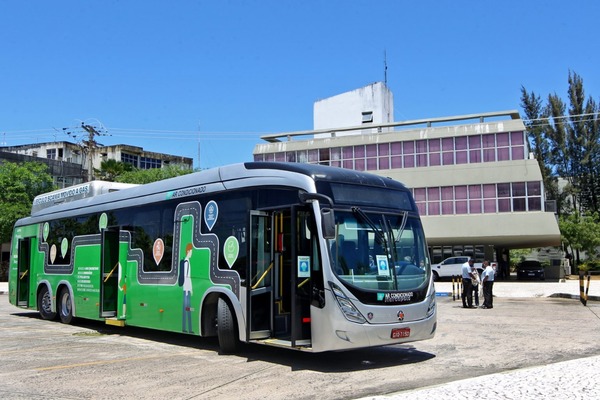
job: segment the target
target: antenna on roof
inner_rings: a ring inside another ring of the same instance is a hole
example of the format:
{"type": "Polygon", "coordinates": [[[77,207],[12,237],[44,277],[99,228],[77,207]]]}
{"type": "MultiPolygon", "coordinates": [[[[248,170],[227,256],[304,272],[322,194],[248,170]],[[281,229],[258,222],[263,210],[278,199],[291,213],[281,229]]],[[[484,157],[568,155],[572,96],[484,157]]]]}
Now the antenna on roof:
{"type": "Polygon", "coordinates": [[[387,58],[386,51],[384,48],[384,83],[387,87],[387,58]]]}

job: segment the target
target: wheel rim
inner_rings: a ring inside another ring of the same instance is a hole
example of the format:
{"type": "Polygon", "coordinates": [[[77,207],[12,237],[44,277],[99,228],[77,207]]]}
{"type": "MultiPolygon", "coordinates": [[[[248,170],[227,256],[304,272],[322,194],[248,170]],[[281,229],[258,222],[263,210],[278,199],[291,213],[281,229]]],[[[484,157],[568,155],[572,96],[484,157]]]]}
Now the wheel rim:
{"type": "Polygon", "coordinates": [[[41,306],[42,311],[47,314],[51,313],[51,297],[49,291],[46,290],[42,297],[41,306]]]}
{"type": "Polygon", "coordinates": [[[70,295],[68,292],[64,292],[61,298],[61,314],[64,316],[69,316],[71,312],[71,308],[70,295]]]}

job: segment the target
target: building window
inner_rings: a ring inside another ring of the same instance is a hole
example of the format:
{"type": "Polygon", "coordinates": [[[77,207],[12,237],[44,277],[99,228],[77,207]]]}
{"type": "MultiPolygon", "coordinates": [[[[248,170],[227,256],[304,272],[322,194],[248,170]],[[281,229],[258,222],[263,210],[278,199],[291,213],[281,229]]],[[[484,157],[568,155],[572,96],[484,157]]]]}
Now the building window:
{"type": "Polygon", "coordinates": [[[482,135],[483,157],[483,162],[492,162],[496,161],[495,151],[496,153],[495,134],[486,134],[482,135]]]}
{"type": "Polygon", "coordinates": [[[510,152],[509,133],[499,133],[496,135],[497,147],[497,161],[503,161],[510,160],[510,152]]]}
{"type": "Polygon", "coordinates": [[[442,213],[444,215],[450,215],[454,214],[454,189],[451,185],[447,187],[441,187],[442,213]]]}
{"type": "Polygon", "coordinates": [[[542,211],[541,182],[521,182],[490,184],[483,184],[420,188],[414,188],[413,193],[419,212],[424,215],[479,214],[484,213],[542,211]]]}
{"type": "Polygon", "coordinates": [[[469,212],[467,198],[468,200],[467,191],[467,186],[464,185],[460,186],[455,186],[455,202],[456,214],[468,214],[469,212]]]}
{"type": "Polygon", "coordinates": [[[481,155],[481,135],[468,136],[469,159],[469,163],[481,163],[482,158],[481,155]]]}
{"type": "Polygon", "coordinates": [[[484,209],[484,213],[497,213],[496,189],[496,184],[484,184],[483,187],[484,209]]]}
{"type": "Polygon", "coordinates": [[[340,147],[335,147],[337,148],[332,148],[330,152],[331,159],[331,163],[330,165],[337,167],[341,167],[342,165],[342,152],[340,147]]]}
{"type": "Polygon", "coordinates": [[[482,189],[481,185],[469,185],[468,189],[469,203],[469,214],[477,214],[482,213],[482,189]]]}
{"type": "Polygon", "coordinates": [[[461,137],[455,137],[455,160],[456,164],[465,164],[469,162],[468,158],[467,143],[467,139],[466,135],[461,137]]]}
{"type": "Polygon", "coordinates": [[[470,164],[525,159],[527,150],[524,131],[465,136],[401,141],[397,142],[372,144],[285,152],[269,153],[254,156],[254,161],[270,161],[310,163],[335,166],[350,169],[374,171],[380,170],[451,165],[470,164]]]}
{"type": "Polygon", "coordinates": [[[427,140],[417,140],[416,143],[416,166],[419,167],[427,167],[428,165],[428,155],[427,140]]]}
{"type": "Polygon", "coordinates": [[[428,140],[429,152],[429,165],[432,166],[437,166],[441,165],[441,144],[440,139],[430,139],[428,140]]]}
{"type": "Polygon", "coordinates": [[[343,168],[350,169],[354,169],[354,150],[353,146],[347,146],[342,148],[343,166],[343,168]]]}
{"type": "Polygon", "coordinates": [[[51,159],[56,159],[57,155],[57,149],[47,149],[46,152],[46,158],[51,159]]]}
{"type": "Polygon", "coordinates": [[[524,132],[513,132],[510,134],[511,146],[511,153],[512,160],[518,160],[525,159],[525,147],[524,132]]]}
{"type": "Polygon", "coordinates": [[[381,170],[385,170],[390,169],[390,144],[388,143],[381,143],[383,144],[378,144],[379,164],[378,169],[381,170]]]}
{"type": "Polygon", "coordinates": [[[394,142],[390,144],[391,158],[391,165],[392,169],[398,169],[402,168],[402,143],[400,142],[394,142]]]}
{"type": "Polygon", "coordinates": [[[162,167],[162,163],[160,159],[145,157],[141,156],[143,157],[140,157],[140,169],[147,169],[160,168],[162,167]]]}
{"type": "Polygon", "coordinates": [[[354,146],[354,169],[358,171],[365,171],[365,146],[363,145],[356,145],[358,146],[354,146]]]}
{"type": "Polygon", "coordinates": [[[433,187],[431,188],[427,188],[427,215],[440,215],[440,187],[433,187]]]}
{"type": "MultiPolygon", "coordinates": [[[[324,165],[329,165],[330,163],[330,149],[328,148],[321,148],[323,149],[319,149],[319,164],[324,165]]],[[[300,151],[297,153],[301,153],[300,151]]]]}
{"type": "Polygon", "coordinates": [[[372,123],[373,121],[373,112],[371,111],[365,111],[367,112],[362,112],[362,123],[372,123]]]}
{"type": "Polygon", "coordinates": [[[443,165],[453,165],[454,163],[454,138],[443,138],[442,141],[442,161],[443,165]]]}
{"type": "Polygon", "coordinates": [[[121,153],[121,162],[128,163],[132,165],[136,168],[138,167],[138,156],[126,153],[121,153]]]}
{"type": "Polygon", "coordinates": [[[295,153],[296,157],[296,161],[300,163],[307,163],[308,161],[308,151],[306,150],[301,150],[296,152],[295,153]]]}
{"type": "Polygon", "coordinates": [[[413,141],[405,141],[407,142],[403,142],[403,156],[404,162],[403,164],[404,168],[411,168],[415,166],[415,160],[414,156],[415,150],[415,142],[413,141]]]}

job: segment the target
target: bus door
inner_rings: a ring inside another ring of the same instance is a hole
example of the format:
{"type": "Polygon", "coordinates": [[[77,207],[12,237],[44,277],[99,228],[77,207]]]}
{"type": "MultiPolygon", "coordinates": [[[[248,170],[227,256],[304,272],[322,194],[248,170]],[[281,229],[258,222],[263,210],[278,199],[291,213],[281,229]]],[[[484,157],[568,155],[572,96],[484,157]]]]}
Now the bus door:
{"type": "Polygon", "coordinates": [[[292,347],[304,345],[310,345],[311,334],[310,325],[310,306],[313,283],[312,278],[314,267],[314,257],[312,253],[314,239],[308,230],[309,212],[298,208],[294,207],[290,209],[274,213],[275,257],[274,284],[275,292],[274,338],[289,341],[292,347]]]}
{"type": "Polygon", "coordinates": [[[102,231],[101,271],[100,294],[100,317],[104,318],[116,316],[117,309],[118,287],[119,259],[119,229],[109,228],[102,231]]]}
{"type": "Polygon", "coordinates": [[[312,297],[316,288],[321,286],[323,280],[317,252],[317,238],[315,234],[312,214],[304,208],[293,207],[290,229],[294,234],[291,238],[291,280],[290,284],[291,308],[291,341],[292,346],[311,345],[311,322],[310,309],[312,297]]]}
{"type": "Polygon", "coordinates": [[[251,211],[250,246],[250,264],[248,294],[248,313],[247,336],[251,339],[262,339],[271,338],[273,309],[273,273],[275,266],[273,255],[272,219],[269,214],[256,211],[251,211]]]}
{"type": "Polygon", "coordinates": [[[31,248],[31,238],[27,238],[23,239],[20,239],[18,243],[18,268],[17,291],[17,306],[28,307],[29,305],[30,279],[30,270],[31,248]]]}

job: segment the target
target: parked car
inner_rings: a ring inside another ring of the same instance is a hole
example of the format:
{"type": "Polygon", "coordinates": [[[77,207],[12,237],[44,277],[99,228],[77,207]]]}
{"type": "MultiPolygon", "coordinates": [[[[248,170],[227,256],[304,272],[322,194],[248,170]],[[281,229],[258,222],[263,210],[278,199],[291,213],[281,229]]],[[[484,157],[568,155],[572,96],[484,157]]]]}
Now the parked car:
{"type": "Polygon", "coordinates": [[[545,274],[544,269],[540,262],[535,260],[525,260],[518,264],[516,268],[517,275],[517,279],[536,279],[545,280],[545,274]]]}
{"type": "MultiPolygon", "coordinates": [[[[462,276],[462,265],[469,260],[470,256],[456,256],[454,257],[447,258],[440,263],[432,265],[432,272],[434,276],[434,280],[455,276],[462,276]]],[[[482,263],[480,262],[474,264],[480,274],[483,270],[482,263]]]]}

